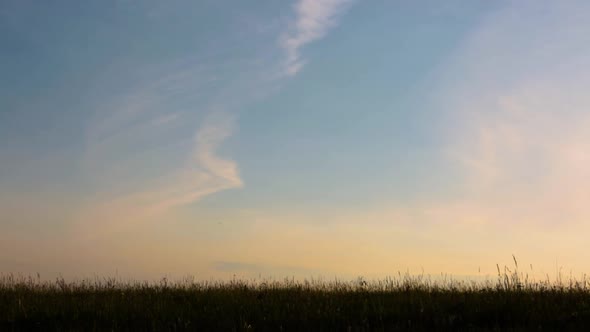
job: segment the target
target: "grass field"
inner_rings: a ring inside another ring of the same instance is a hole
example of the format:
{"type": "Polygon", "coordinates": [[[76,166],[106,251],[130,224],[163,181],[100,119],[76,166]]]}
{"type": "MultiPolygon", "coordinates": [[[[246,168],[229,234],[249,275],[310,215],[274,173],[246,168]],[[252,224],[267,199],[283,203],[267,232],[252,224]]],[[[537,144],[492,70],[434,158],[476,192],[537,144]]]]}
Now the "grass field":
{"type": "Polygon", "coordinates": [[[524,275],[506,268],[502,274],[498,268],[498,280],[480,283],[452,281],[434,282],[427,277],[403,275],[374,282],[366,282],[362,279],[349,282],[304,281],[298,282],[291,279],[280,281],[233,281],[222,283],[195,282],[190,280],[172,283],[165,279],[157,283],[122,282],[114,280],[88,280],[68,283],[61,279],[45,283],[38,278],[26,278],[3,275],[0,281],[0,331],[38,330],[43,331],[183,331],[189,330],[208,331],[379,331],[414,330],[422,331],[443,330],[488,331],[499,330],[583,330],[590,326],[590,291],[586,280],[555,283],[531,281],[524,275]]]}

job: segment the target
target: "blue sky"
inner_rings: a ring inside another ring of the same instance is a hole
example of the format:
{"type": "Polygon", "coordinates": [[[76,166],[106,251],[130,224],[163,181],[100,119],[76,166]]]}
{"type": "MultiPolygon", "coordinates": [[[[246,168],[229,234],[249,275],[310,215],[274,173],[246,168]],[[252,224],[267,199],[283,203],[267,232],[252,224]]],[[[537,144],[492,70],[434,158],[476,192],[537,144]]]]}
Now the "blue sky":
{"type": "Polygon", "coordinates": [[[0,271],[75,276],[118,273],[137,278],[192,274],[202,278],[260,275],[386,276],[404,270],[463,275],[494,273],[495,263],[509,263],[512,254],[536,266],[539,274],[554,271],[555,262],[581,272],[590,268],[576,253],[588,228],[586,205],[590,148],[586,127],[589,102],[583,92],[587,77],[589,24],[584,19],[590,7],[582,1],[559,3],[547,1],[417,1],[310,0],[233,2],[217,1],[127,1],[85,2],[64,1],[42,4],[29,1],[3,1],[0,10],[0,136],[0,271]]]}

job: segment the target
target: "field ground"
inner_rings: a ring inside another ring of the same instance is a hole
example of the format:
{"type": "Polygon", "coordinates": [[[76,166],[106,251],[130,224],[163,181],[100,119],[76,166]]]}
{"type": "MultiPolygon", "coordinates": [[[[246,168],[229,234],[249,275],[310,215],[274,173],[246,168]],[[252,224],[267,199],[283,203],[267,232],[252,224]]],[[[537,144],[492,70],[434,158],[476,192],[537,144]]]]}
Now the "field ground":
{"type": "Polygon", "coordinates": [[[590,326],[590,288],[585,280],[558,284],[546,282],[529,282],[516,272],[499,274],[497,281],[485,283],[447,282],[433,282],[424,277],[401,276],[368,283],[361,279],[351,282],[294,281],[254,282],[233,281],[224,283],[194,282],[190,280],[172,283],[164,279],[157,283],[140,283],[103,280],[83,281],[68,283],[63,280],[44,282],[34,278],[19,278],[9,275],[0,276],[0,331],[38,330],[43,331],[185,331],[392,331],[414,330],[419,331],[446,330],[459,331],[584,330],[590,326]]]}

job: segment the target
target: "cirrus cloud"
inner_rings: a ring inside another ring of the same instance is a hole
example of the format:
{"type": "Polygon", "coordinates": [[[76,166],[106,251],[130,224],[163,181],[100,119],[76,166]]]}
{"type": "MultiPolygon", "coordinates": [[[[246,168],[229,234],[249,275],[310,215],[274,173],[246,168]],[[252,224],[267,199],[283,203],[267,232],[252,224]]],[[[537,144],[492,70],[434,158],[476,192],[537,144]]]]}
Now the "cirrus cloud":
{"type": "Polygon", "coordinates": [[[286,58],[284,62],[284,73],[289,76],[297,74],[303,67],[306,62],[301,56],[301,49],[307,45],[324,37],[330,29],[336,26],[338,18],[346,11],[352,2],[352,0],[300,0],[294,5],[295,17],[290,30],[281,37],[280,44],[286,54],[286,58]]]}

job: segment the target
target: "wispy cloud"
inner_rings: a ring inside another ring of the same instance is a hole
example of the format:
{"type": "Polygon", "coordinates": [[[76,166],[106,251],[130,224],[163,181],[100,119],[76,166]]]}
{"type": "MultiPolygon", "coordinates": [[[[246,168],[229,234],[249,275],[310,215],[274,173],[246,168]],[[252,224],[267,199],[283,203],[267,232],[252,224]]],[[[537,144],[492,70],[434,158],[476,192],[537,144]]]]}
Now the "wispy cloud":
{"type": "Polygon", "coordinates": [[[179,205],[188,204],[197,201],[207,195],[223,190],[241,187],[243,184],[238,171],[238,166],[234,161],[222,158],[217,155],[217,150],[224,140],[232,134],[233,122],[233,117],[227,114],[216,114],[210,116],[196,133],[194,156],[191,159],[193,164],[187,166],[178,182],[171,184],[171,190],[158,199],[150,208],[151,213],[157,213],[179,205]]]}
{"type": "Polygon", "coordinates": [[[172,208],[196,202],[204,197],[220,191],[241,187],[242,183],[236,162],[232,160],[223,158],[218,155],[218,150],[226,138],[232,134],[234,117],[225,113],[211,113],[203,122],[196,131],[193,146],[193,151],[189,154],[184,163],[169,170],[155,178],[145,179],[145,183],[138,186],[133,186],[117,195],[110,193],[104,197],[94,201],[77,215],[78,225],[75,229],[77,236],[95,236],[118,230],[129,229],[140,223],[160,217],[172,208]],[[100,225],[101,232],[97,232],[96,225],[100,225]]]}
{"type": "MultiPolygon", "coordinates": [[[[280,37],[280,49],[284,63],[278,63],[265,55],[244,59],[220,60],[215,56],[204,56],[197,59],[159,65],[135,76],[142,77],[142,82],[131,86],[125,93],[109,100],[98,109],[87,131],[87,148],[83,162],[86,172],[101,193],[82,214],[85,220],[88,216],[100,223],[116,224],[124,220],[128,224],[164,213],[172,208],[193,203],[213,193],[243,186],[237,163],[218,154],[219,147],[233,134],[235,118],[245,103],[266,96],[276,88],[276,73],[272,69],[279,65],[283,72],[281,76],[296,74],[305,63],[301,56],[301,50],[308,44],[324,37],[353,0],[300,0],[294,6],[295,18],[280,37]],[[268,61],[274,61],[275,66],[269,66],[268,61]]],[[[223,53],[218,50],[211,54],[223,53]]],[[[275,48],[276,44],[266,45],[275,48]]]]}
{"type": "Polygon", "coordinates": [[[456,162],[464,175],[462,201],[490,223],[537,226],[553,229],[586,224],[590,213],[588,206],[586,190],[590,184],[590,137],[588,133],[590,101],[585,88],[590,81],[589,62],[590,49],[585,41],[590,30],[590,25],[579,13],[588,11],[589,5],[581,0],[574,5],[550,2],[522,2],[510,4],[504,9],[490,16],[457,53],[455,57],[457,62],[450,65],[449,79],[441,82],[449,111],[454,120],[448,146],[449,156],[456,162]],[[545,11],[546,15],[527,15],[531,8],[545,11]]]}
{"type": "Polygon", "coordinates": [[[286,58],[284,62],[284,73],[287,75],[295,75],[302,69],[306,62],[301,55],[302,48],[311,43],[324,37],[330,29],[337,25],[338,18],[346,11],[353,0],[300,0],[294,5],[295,17],[288,32],[283,35],[280,40],[281,46],[286,54],[286,58]]]}
{"type": "Polygon", "coordinates": [[[229,67],[235,67],[235,76],[244,75],[243,63],[200,63],[196,65],[184,66],[178,70],[170,70],[170,65],[159,74],[148,74],[148,83],[131,86],[128,92],[99,106],[87,129],[86,150],[82,163],[88,183],[93,186],[95,197],[77,214],[78,233],[93,233],[98,224],[106,231],[129,226],[162,214],[175,207],[193,203],[208,195],[224,190],[241,187],[242,183],[236,161],[220,157],[218,150],[225,140],[233,134],[236,103],[248,101],[248,93],[241,83],[230,76],[223,88],[215,76],[229,67]]]}

